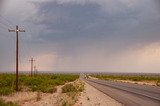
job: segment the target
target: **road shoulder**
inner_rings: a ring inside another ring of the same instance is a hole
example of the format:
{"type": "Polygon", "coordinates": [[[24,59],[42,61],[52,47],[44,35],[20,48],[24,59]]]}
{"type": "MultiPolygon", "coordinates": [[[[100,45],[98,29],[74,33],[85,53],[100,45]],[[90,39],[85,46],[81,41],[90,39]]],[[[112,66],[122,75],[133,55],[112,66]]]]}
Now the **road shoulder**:
{"type": "Polygon", "coordinates": [[[81,94],[78,100],[74,106],[123,106],[122,104],[108,96],[95,88],[87,83],[85,83],[85,89],[81,94]]]}

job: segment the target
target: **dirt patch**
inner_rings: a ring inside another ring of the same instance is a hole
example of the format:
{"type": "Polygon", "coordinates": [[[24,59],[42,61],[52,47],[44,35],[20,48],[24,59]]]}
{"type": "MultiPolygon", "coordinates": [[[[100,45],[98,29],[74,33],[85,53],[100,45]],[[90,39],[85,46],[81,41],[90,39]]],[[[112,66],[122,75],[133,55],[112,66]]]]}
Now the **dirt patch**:
{"type": "Polygon", "coordinates": [[[85,89],[81,94],[81,95],[78,100],[74,105],[75,106],[123,106],[123,105],[110,97],[101,92],[90,85],[86,83],[85,84],[85,89]]]}
{"type": "Polygon", "coordinates": [[[20,105],[21,106],[54,106],[52,105],[56,106],[60,106],[58,104],[59,96],[61,93],[61,87],[63,86],[57,86],[57,92],[52,94],[48,93],[36,92],[27,91],[29,92],[21,92],[15,93],[11,95],[7,96],[2,96],[1,98],[5,100],[5,101],[9,101],[14,102],[20,105]]]}
{"type": "Polygon", "coordinates": [[[117,81],[127,83],[137,84],[144,85],[157,86],[156,82],[154,81],[136,81],[124,80],[114,80],[117,81]]]}
{"type": "Polygon", "coordinates": [[[27,91],[29,92],[19,92],[12,94],[8,96],[2,96],[1,98],[5,100],[7,102],[12,101],[10,102],[15,102],[19,104],[23,104],[23,103],[28,101],[35,100],[37,95],[37,92],[31,92],[27,91]]]}

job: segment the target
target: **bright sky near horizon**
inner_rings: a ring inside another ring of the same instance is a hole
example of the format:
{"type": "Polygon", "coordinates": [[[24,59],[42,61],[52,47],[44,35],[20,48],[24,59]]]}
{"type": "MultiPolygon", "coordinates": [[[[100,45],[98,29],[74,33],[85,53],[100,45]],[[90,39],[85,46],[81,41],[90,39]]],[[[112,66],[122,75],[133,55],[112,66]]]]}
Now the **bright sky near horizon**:
{"type": "Polygon", "coordinates": [[[32,56],[36,60],[35,64],[40,71],[51,71],[55,72],[62,71],[70,71],[79,72],[83,71],[92,72],[137,72],[160,73],[160,4],[159,0],[0,0],[0,71],[15,71],[15,33],[8,32],[8,29],[14,29],[16,24],[27,31],[24,33],[19,33],[20,41],[20,70],[30,70],[30,65],[29,60],[32,56]]]}

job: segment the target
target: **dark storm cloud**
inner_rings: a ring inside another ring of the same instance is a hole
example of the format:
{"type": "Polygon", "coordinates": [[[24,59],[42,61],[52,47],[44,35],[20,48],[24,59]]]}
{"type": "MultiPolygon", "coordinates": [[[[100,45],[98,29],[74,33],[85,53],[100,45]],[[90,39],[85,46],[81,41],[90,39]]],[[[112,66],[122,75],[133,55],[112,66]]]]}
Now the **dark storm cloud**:
{"type": "MultiPolygon", "coordinates": [[[[39,4],[39,9],[36,15],[42,19],[37,20],[35,23],[36,24],[44,25],[45,26],[47,31],[45,32],[40,36],[43,37],[45,39],[51,40],[56,39],[61,39],[73,37],[77,37],[79,35],[83,36],[85,35],[89,32],[85,31],[85,27],[91,24],[91,25],[93,24],[94,25],[96,21],[99,21],[96,19],[100,19],[102,15],[100,14],[99,10],[100,6],[96,4],[75,5],[71,4],[66,4],[66,5],[55,3],[57,2],[48,2],[50,3],[45,3],[39,4]],[[48,30],[48,33],[45,33],[47,32],[48,30]]],[[[93,29],[92,31],[94,31],[93,29]]]]}
{"type": "Polygon", "coordinates": [[[122,12],[116,16],[113,17],[113,16],[108,13],[101,11],[101,7],[99,4],[93,3],[87,3],[83,5],[79,4],[59,4],[56,2],[47,2],[43,3],[39,3],[35,5],[38,7],[38,11],[36,14],[37,19],[32,20],[35,24],[39,25],[43,25],[46,27],[46,31],[42,31],[40,36],[42,39],[51,40],[59,40],[73,38],[86,37],[97,37],[95,38],[102,36],[109,36],[115,32],[120,25],[117,24],[117,23],[121,24],[122,21],[124,21],[129,18],[130,20],[134,19],[134,11],[132,12],[127,12],[129,11],[122,12]]]}
{"type": "Polygon", "coordinates": [[[158,32],[160,28],[159,21],[159,19],[152,18],[153,16],[157,17],[156,12],[154,12],[154,8],[150,10],[147,5],[145,6],[144,4],[140,4],[138,8],[137,7],[129,8],[124,6],[120,4],[120,9],[122,10],[117,12],[119,13],[112,14],[112,10],[110,10],[102,11],[102,7],[98,4],[96,3],[88,2],[82,5],[83,4],[66,3],[60,4],[57,2],[44,2],[40,3],[35,3],[35,7],[36,6],[38,10],[36,14],[30,19],[37,25],[44,25],[44,30],[40,31],[40,35],[38,37],[44,40],[49,41],[67,41],[67,39],[77,39],[85,37],[85,39],[96,39],[101,37],[106,39],[106,41],[108,37],[116,39],[116,40],[112,42],[116,43],[117,38],[118,40],[123,43],[123,39],[127,39],[129,41],[126,43],[133,43],[140,42],[142,43],[147,41],[151,42],[160,39],[159,35],[158,37],[158,32]],[[39,17],[37,18],[33,19],[35,18],[33,17],[39,17]]]}

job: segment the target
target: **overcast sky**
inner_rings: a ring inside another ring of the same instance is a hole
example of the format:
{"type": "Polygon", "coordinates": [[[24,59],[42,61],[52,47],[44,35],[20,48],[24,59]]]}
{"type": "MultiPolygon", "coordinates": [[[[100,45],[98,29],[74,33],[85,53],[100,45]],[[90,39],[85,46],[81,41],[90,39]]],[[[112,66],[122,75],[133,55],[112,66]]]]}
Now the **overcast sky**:
{"type": "Polygon", "coordinates": [[[159,73],[160,69],[160,4],[159,0],[0,0],[0,71],[15,71],[15,33],[11,32],[8,32],[8,29],[15,29],[15,25],[19,25],[19,27],[26,30],[26,32],[19,32],[20,42],[20,70],[25,71],[30,69],[29,59],[32,57],[36,60],[35,63],[39,71],[54,71],[52,72],[66,71],[83,72],[81,71],[94,72],[143,72],[152,73],[154,72],[159,73]]]}

